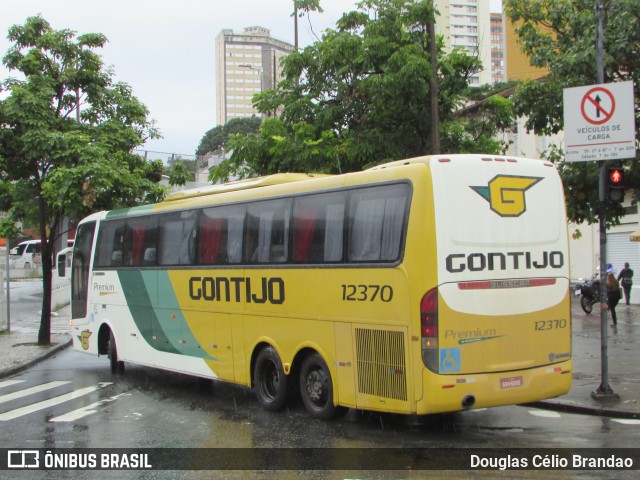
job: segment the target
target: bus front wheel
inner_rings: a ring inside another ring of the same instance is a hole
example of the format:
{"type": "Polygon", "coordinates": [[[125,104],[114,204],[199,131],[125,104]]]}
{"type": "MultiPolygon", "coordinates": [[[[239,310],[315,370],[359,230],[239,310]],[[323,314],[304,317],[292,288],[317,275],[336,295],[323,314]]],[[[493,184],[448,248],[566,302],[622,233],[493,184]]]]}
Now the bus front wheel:
{"type": "Polygon", "coordinates": [[[254,387],[259,402],[265,410],[274,412],[280,410],[285,404],[287,389],[287,377],[284,372],[283,366],[278,354],[274,348],[269,346],[261,350],[258,355],[256,360],[254,372],[254,387]]]}
{"type": "Polygon", "coordinates": [[[110,360],[110,364],[111,372],[115,374],[116,373],[124,373],[124,362],[118,360],[117,348],[115,338],[112,332],[110,332],[109,343],[108,355],[110,360]]]}
{"type": "Polygon", "coordinates": [[[329,369],[320,354],[314,353],[306,358],[303,362],[300,373],[300,391],[303,404],[310,415],[315,418],[325,420],[330,420],[346,409],[334,405],[333,385],[329,369]]]}

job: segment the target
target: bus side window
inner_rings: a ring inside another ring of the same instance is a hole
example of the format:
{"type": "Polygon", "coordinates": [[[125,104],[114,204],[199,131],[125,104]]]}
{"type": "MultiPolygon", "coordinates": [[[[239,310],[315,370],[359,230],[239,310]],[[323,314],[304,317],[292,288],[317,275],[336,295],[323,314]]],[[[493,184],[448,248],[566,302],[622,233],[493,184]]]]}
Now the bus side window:
{"type": "Polygon", "coordinates": [[[114,221],[105,221],[100,224],[99,234],[98,239],[97,250],[94,261],[95,267],[113,267],[122,266],[123,258],[124,241],[125,233],[125,224],[124,220],[116,220],[114,221]]]}
{"type": "Polygon", "coordinates": [[[142,266],[144,265],[151,266],[155,264],[156,233],[156,217],[147,216],[128,220],[127,225],[125,248],[125,266],[142,266]]]}
{"type": "Polygon", "coordinates": [[[157,259],[159,265],[190,265],[194,264],[196,256],[197,225],[198,215],[198,211],[185,211],[162,215],[159,220],[158,245],[159,249],[157,259]]]}
{"type": "Polygon", "coordinates": [[[295,199],[293,222],[293,262],[298,263],[309,263],[338,262],[342,260],[344,215],[345,210],[346,196],[342,193],[329,193],[300,197],[295,199]]]}
{"type": "Polygon", "coordinates": [[[318,209],[311,205],[306,205],[299,208],[296,212],[294,218],[294,234],[293,257],[294,262],[299,263],[305,263],[310,260],[311,252],[311,246],[315,231],[318,218],[318,209]]]}
{"type": "Polygon", "coordinates": [[[198,264],[212,264],[221,263],[219,260],[222,233],[224,220],[221,218],[213,218],[209,216],[207,210],[204,210],[200,220],[199,231],[198,264]]]}
{"type": "Polygon", "coordinates": [[[245,213],[245,207],[240,205],[203,209],[201,216],[199,228],[198,259],[198,264],[236,264],[242,261],[242,243],[245,213]]]}
{"type": "Polygon", "coordinates": [[[288,260],[289,227],[291,204],[291,199],[280,199],[276,200],[260,202],[247,206],[247,220],[245,260],[250,263],[284,263],[288,260]]]}
{"type": "Polygon", "coordinates": [[[407,185],[401,184],[392,186],[374,187],[356,190],[351,193],[349,224],[349,261],[354,262],[379,261],[394,261],[399,259],[402,236],[409,189],[407,185]]]}

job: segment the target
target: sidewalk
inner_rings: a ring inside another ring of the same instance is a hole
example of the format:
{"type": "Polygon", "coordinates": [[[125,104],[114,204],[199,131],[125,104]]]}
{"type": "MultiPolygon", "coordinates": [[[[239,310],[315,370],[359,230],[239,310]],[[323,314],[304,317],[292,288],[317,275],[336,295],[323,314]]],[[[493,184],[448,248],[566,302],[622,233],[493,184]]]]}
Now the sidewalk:
{"type": "Polygon", "coordinates": [[[610,388],[620,397],[604,400],[594,400],[590,394],[597,390],[602,383],[601,336],[600,310],[596,305],[591,315],[584,314],[579,304],[579,296],[572,299],[572,313],[573,335],[572,343],[573,371],[572,391],[563,396],[531,404],[536,407],[560,411],[633,419],[640,419],[640,305],[632,305],[628,309],[624,304],[624,300],[617,306],[617,326],[613,328],[609,314],[607,323],[608,335],[608,381],[610,388]]]}
{"type": "MultiPolygon", "coordinates": [[[[600,311],[597,306],[591,315],[587,315],[581,310],[578,299],[574,298],[572,302],[573,343],[573,378],[572,389],[567,395],[531,404],[535,407],[559,411],[632,419],[640,419],[640,305],[633,305],[628,309],[622,302],[616,310],[618,314],[618,326],[613,328],[609,319],[607,326],[609,339],[608,348],[609,386],[620,398],[608,400],[594,400],[590,394],[597,390],[602,381],[601,368],[600,311]]],[[[22,318],[12,318],[10,334],[0,334],[0,379],[14,374],[71,345],[69,330],[70,306],[65,306],[52,317],[51,346],[41,347],[37,345],[40,316],[37,311],[22,318]]]]}
{"type": "MultiPolygon", "coordinates": [[[[70,314],[70,306],[68,305],[52,313],[50,346],[38,346],[38,334],[40,326],[40,304],[37,309],[28,314],[20,313],[11,315],[10,333],[0,332],[0,379],[17,373],[53,355],[63,349],[71,345],[72,340],[70,334],[69,324],[70,314]]],[[[11,302],[13,309],[14,301],[11,302]]]]}

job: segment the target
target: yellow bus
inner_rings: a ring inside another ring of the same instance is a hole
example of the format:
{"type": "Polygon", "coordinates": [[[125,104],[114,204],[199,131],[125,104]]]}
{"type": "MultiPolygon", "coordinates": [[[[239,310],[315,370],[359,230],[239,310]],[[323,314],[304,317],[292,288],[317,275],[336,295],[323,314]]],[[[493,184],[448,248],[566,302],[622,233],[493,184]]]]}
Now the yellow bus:
{"type": "Polygon", "coordinates": [[[568,239],[562,183],[553,164],[540,160],[479,155],[440,155],[393,162],[361,172],[332,176],[280,174],[170,194],[162,203],[94,214],[80,222],[75,242],[72,271],[72,332],[75,349],[95,355],[108,355],[113,373],[121,372],[126,362],[235,383],[253,388],[260,404],[271,412],[282,408],[292,392],[297,393],[312,417],[328,419],[346,408],[409,414],[425,414],[523,403],[561,395],[570,389],[572,365],[568,239]]]}

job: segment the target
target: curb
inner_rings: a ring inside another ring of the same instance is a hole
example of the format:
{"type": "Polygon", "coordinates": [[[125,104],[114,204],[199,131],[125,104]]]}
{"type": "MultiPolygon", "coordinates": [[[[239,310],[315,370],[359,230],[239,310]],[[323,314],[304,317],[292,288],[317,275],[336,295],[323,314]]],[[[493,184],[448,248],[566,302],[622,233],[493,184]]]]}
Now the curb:
{"type": "Polygon", "coordinates": [[[624,411],[603,407],[593,407],[583,406],[575,404],[556,401],[540,401],[524,404],[521,406],[528,406],[541,409],[586,415],[625,419],[640,419],[640,415],[638,412],[624,411]]]}
{"type": "Polygon", "coordinates": [[[54,347],[49,350],[44,354],[22,364],[3,370],[0,369],[0,378],[7,377],[13,375],[29,368],[52,356],[60,351],[69,347],[72,343],[73,338],[69,337],[68,339],[58,344],[54,347]]]}

